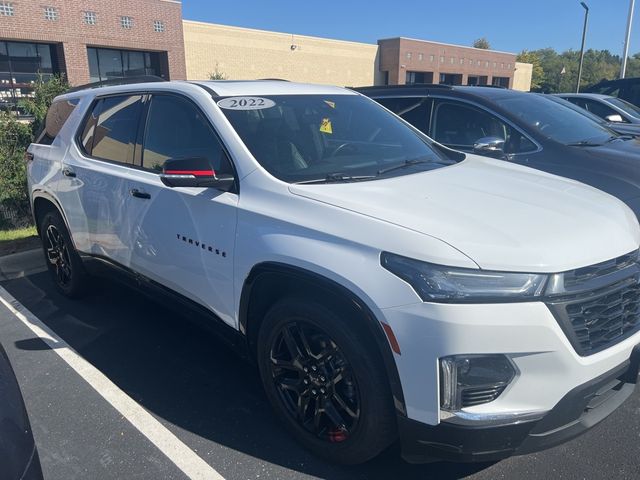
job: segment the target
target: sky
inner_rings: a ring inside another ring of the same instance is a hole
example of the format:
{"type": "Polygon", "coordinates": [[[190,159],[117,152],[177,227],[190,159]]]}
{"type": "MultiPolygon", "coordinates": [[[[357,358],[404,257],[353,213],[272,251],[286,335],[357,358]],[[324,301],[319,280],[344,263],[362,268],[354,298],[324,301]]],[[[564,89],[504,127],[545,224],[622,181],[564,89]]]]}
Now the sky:
{"type": "MultiPolygon", "coordinates": [[[[512,0],[447,0],[443,1],[417,0],[296,0],[182,0],[184,19],[282,32],[370,43],[375,43],[378,39],[400,36],[469,46],[475,39],[485,36],[493,49],[517,53],[524,49],[532,50],[551,47],[560,52],[569,49],[580,50],[584,11],[578,0],[538,0],[534,1],[512,0]]],[[[622,54],[627,19],[630,0],[585,0],[590,9],[586,48],[607,49],[616,54],[622,54]]],[[[629,54],[640,52],[640,2],[636,2],[629,54]]]]}

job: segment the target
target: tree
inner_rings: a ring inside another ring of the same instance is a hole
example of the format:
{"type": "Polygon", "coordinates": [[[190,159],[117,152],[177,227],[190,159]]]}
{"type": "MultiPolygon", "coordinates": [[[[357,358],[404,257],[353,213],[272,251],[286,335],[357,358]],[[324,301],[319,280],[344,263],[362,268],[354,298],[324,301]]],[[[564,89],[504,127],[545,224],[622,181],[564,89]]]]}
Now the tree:
{"type": "Polygon", "coordinates": [[[55,97],[64,93],[69,89],[69,85],[64,76],[65,75],[54,75],[46,81],[40,73],[35,84],[34,93],[32,97],[24,99],[20,103],[27,113],[33,115],[34,119],[32,123],[32,131],[34,135],[39,132],[44,121],[49,107],[55,97]]]}
{"type": "Polygon", "coordinates": [[[491,46],[489,42],[486,38],[487,37],[482,37],[475,40],[472,45],[474,48],[483,49],[491,49],[491,46]]]}
{"type": "Polygon", "coordinates": [[[545,73],[541,63],[540,57],[534,52],[530,52],[524,49],[516,58],[517,62],[528,63],[532,64],[532,71],[531,88],[536,89],[540,88],[545,78],[545,73]]]}

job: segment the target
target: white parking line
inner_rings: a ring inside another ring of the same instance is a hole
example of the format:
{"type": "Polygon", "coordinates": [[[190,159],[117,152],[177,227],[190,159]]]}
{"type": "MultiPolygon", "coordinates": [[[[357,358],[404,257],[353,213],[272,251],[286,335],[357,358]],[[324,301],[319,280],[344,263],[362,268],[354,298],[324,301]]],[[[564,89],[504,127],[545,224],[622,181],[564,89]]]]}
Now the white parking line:
{"type": "Polygon", "coordinates": [[[101,396],[109,403],[183,472],[191,479],[224,480],[221,475],[142,407],[121,390],[102,373],[79,355],[73,349],[4,289],[0,285],[0,302],[17,318],[41,339],[73,369],[101,396]]]}

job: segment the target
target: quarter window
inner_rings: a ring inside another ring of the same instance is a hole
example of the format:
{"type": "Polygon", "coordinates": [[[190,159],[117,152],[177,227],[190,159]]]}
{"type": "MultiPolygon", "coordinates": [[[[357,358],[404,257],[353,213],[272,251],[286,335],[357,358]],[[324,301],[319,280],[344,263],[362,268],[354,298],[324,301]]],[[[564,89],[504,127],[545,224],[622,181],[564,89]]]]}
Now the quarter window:
{"type": "Polygon", "coordinates": [[[136,140],[142,107],[142,96],[137,94],[132,96],[117,96],[104,98],[95,105],[92,113],[89,117],[83,133],[82,142],[86,151],[96,158],[133,165],[136,140]],[[92,118],[96,119],[92,123],[92,118]]]}
{"type": "Polygon", "coordinates": [[[216,172],[231,173],[230,166],[219,142],[208,121],[199,110],[189,100],[173,95],[155,95],[152,99],[149,109],[144,144],[142,166],[147,169],[161,171],[165,161],[169,159],[206,158],[216,172]]]}
{"type": "Polygon", "coordinates": [[[36,142],[40,144],[51,145],[56,137],[71,114],[74,110],[78,103],[78,99],[73,99],[71,100],[58,100],[52,103],[48,110],[43,128],[41,132],[38,136],[36,142]]]}

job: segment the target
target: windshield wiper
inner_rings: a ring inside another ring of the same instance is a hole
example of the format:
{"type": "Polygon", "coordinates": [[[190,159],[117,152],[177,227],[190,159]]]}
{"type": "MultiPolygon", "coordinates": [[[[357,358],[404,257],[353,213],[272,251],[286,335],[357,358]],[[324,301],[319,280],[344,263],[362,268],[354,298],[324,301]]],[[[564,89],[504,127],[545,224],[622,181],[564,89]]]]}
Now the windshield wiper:
{"type": "Polygon", "coordinates": [[[389,172],[400,169],[415,165],[429,162],[425,161],[426,160],[412,159],[409,160],[405,160],[403,163],[385,168],[377,171],[377,175],[382,175],[389,172]]]}
{"type": "MultiPolygon", "coordinates": [[[[600,142],[592,142],[588,140],[584,140],[579,142],[569,143],[565,145],[567,146],[580,147],[595,147],[604,145],[604,143],[600,142]]],[[[609,141],[611,140],[606,140],[609,141]]]]}
{"type": "Polygon", "coordinates": [[[351,182],[361,181],[376,178],[376,175],[363,175],[357,176],[345,175],[341,173],[334,172],[328,174],[323,178],[307,180],[296,182],[293,183],[298,184],[309,184],[328,183],[351,182]]]}

